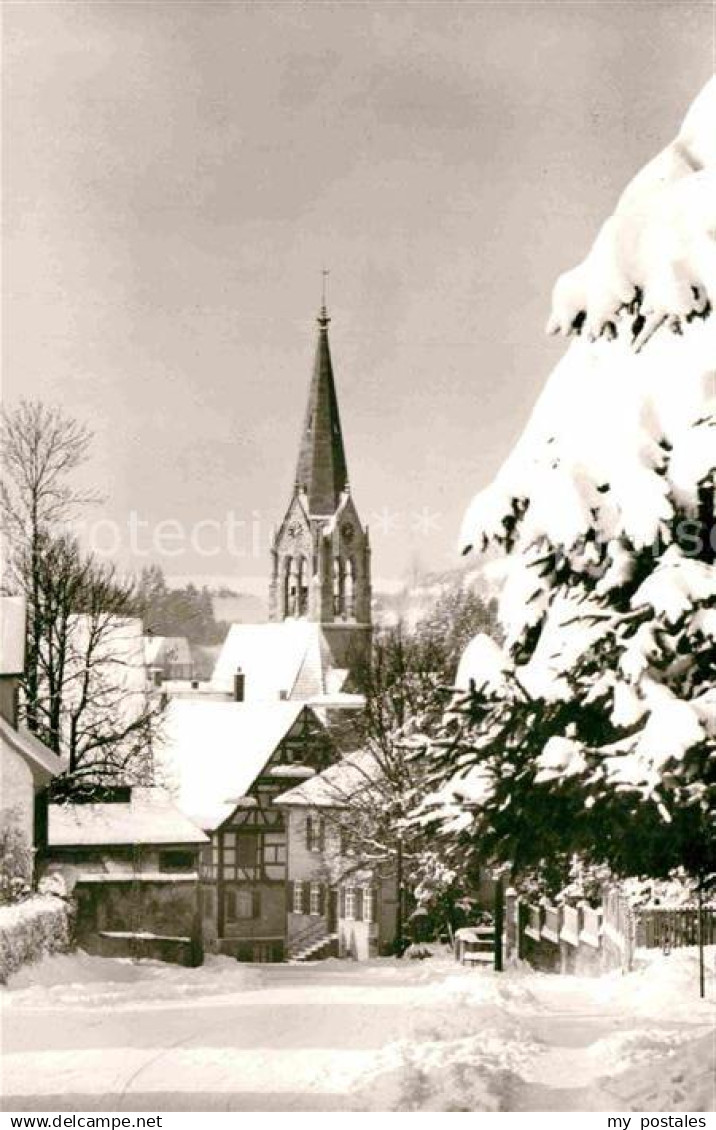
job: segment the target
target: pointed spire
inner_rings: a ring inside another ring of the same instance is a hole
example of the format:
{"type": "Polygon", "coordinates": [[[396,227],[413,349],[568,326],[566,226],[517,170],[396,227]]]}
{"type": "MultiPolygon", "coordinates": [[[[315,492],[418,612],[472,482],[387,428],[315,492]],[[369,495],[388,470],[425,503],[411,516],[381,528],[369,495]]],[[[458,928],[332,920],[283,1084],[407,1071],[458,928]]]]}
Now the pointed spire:
{"type": "Polygon", "coordinates": [[[334,513],[347,482],[347,469],[328,338],[329,318],[326,305],[325,281],[328,272],[324,270],[322,303],[318,317],[319,334],[305,420],[302,434],[297,467],[296,480],[305,488],[308,499],[309,514],[326,516],[334,513]]]}

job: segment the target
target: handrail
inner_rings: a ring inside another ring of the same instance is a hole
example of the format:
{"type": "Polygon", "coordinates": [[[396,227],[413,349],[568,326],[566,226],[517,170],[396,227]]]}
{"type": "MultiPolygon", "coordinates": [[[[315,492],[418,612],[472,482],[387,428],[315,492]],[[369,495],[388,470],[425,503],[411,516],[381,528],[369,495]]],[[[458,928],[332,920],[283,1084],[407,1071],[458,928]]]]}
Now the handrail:
{"type": "Polygon", "coordinates": [[[290,951],[302,948],[306,945],[321,938],[329,933],[325,919],[323,917],[319,917],[316,922],[311,925],[292,937],[288,941],[288,947],[290,951]]]}

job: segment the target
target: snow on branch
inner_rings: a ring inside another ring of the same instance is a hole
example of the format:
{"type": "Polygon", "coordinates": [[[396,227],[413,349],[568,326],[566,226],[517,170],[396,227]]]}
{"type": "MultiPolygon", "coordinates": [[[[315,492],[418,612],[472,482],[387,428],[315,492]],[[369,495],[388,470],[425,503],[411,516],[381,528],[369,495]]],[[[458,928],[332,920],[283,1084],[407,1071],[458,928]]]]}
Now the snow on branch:
{"type": "Polygon", "coordinates": [[[708,83],[688,113],[679,135],[634,178],[622,195],[613,215],[605,222],[589,254],[580,265],[560,277],[554,289],[552,311],[546,332],[567,335],[584,333],[592,342],[601,336],[616,337],[618,319],[629,319],[635,349],[641,349],[664,324],[679,334],[685,322],[710,314],[716,295],[716,77],[708,83]]]}

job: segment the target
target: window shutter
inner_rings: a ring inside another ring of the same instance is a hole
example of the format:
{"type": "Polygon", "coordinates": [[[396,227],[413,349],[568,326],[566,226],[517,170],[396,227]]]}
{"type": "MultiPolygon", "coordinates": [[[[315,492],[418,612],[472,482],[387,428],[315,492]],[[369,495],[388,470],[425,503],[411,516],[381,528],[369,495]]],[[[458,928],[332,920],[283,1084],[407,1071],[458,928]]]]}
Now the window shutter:
{"type": "Polygon", "coordinates": [[[345,918],[346,906],[346,892],[345,887],[341,887],[339,892],[340,910],[340,917],[345,918]]]}
{"type": "Polygon", "coordinates": [[[363,889],[356,886],[354,895],[355,903],[354,902],[355,907],[354,916],[356,921],[363,921],[363,889]]]}
{"type": "Polygon", "coordinates": [[[319,913],[322,917],[325,913],[326,903],[326,887],[322,883],[319,887],[319,913]]]}
{"type": "Polygon", "coordinates": [[[252,890],[252,918],[256,919],[261,917],[260,890],[252,890]]]}
{"type": "Polygon", "coordinates": [[[307,815],[306,820],[306,847],[308,851],[312,850],[313,842],[312,844],[313,833],[312,829],[313,819],[310,815],[307,815]]]}
{"type": "Polygon", "coordinates": [[[303,882],[301,890],[301,905],[303,914],[310,914],[310,882],[303,882]]]}
{"type": "Polygon", "coordinates": [[[289,913],[293,913],[294,909],[295,891],[295,885],[293,881],[289,881],[287,885],[287,906],[289,913]]]}
{"type": "Polygon", "coordinates": [[[320,851],[323,851],[325,847],[325,822],[323,818],[319,817],[318,819],[319,823],[319,827],[318,846],[320,851]]]}

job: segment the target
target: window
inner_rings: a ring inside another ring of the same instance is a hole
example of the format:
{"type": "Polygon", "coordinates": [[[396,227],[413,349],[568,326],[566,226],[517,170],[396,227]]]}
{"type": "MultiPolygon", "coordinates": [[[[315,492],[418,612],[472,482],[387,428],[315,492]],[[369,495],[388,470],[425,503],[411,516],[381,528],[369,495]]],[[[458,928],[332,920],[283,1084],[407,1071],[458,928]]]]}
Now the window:
{"type": "Polygon", "coordinates": [[[293,912],[297,914],[303,914],[303,883],[300,881],[295,881],[294,886],[293,908],[293,912]]]}
{"type": "Polygon", "coordinates": [[[344,579],[343,562],[338,558],[334,558],[334,576],[333,580],[334,588],[334,615],[339,616],[343,614],[344,610],[344,579]]]}
{"type": "Polygon", "coordinates": [[[223,878],[229,880],[242,878],[241,872],[252,871],[256,869],[258,862],[258,853],[259,841],[256,833],[244,834],[238,834],[234,832],[223,832],[223,878]]]}
{"type": "Polygon", "coordinates": [[[283,864],[286,862],[286,850],[285,835],[282,833],[268,833],[264,835],[263,848],[264,863],[268,865],[283,864]]]}
{"type": "Polygon", "coordinates": [[[363,917],[366,922],[375,922],[375,892],[373,888],[365,887],[363,894],[363,917]]]}
{"type": "Polygon", "coordinates": [[[269,942],[258,942],[253,944],[252,957],[253,962],[258,963],[270,963],[275,961],[275,948],[273,944],[269,942]]]}
{"type": "Polygon", "coordinates": [[[260,891],[252,890],[243,888],[225,891],[225,908],[227,921],[233,921],[245,919],[259,918],[261,913],[260,904],[260,891]]]}
{"type": "Polygon", "coordinates": [[[185,871],[192,870],[195,864],[195,860],[194,853],[190,851],[163,851],[159,853],[159,866],[161,871],[185,871]]]}
{"type": "Polygon", "coordinates": [[[322,912],[322,891],[320,883],[311,883],[310,888],[310,894],[309,913],[312,915],[320,915],[322,912]]]}
{"type": "Polygon", "coordinates": [[[244,919],[260,917],[260,891],[244,890],[237,891],[237,918],[244,919]]]}
{"type": "Polygon", "coordinates": [[[345,919],[354,919],[356,902],[355,897],[355,887],[345,887],[345,919]]]}
{"type": "Polygon", "coordinates": [[[306,819],[306,846],[309,851],[322,851],[324,844],[324,833],[323,818],[313,815],[309,815],[306,819]]]}
{"type": "Polygon", "coordinates": [[[240,868],[249,869],[255,868],[257,863],[258,836],[254,835],[243,835],[237,837],[237,864],[240,868]]]}

